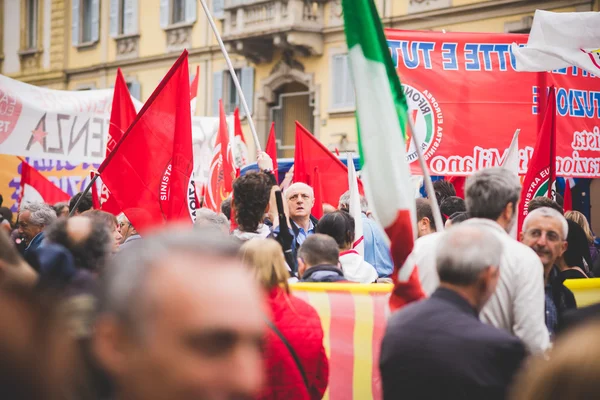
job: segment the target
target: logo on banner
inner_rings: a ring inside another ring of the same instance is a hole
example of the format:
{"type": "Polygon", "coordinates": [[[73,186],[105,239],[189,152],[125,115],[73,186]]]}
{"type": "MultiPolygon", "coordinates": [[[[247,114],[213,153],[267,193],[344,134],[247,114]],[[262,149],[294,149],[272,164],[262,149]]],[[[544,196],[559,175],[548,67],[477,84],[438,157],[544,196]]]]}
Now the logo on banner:
{"type": "Polygon", "coordinates": [[[223,163],[220,148],[221,150],[221,143],[216,143],[214,150],[214,155],[209,168],[209,174],[207,188],[205,195],[209,208],[214,209],[225,199],[227,198],[227,193],[225,193],[224,182],[224,171],[222,167],[223,163]]]}
{"type": "Polygon", "coordinates": [[[587,54],[590,58],[591,62],[599,69],[600,69],[600,49],[589,51],[584,50],[582,49],[583,52],[587,54]]]}
{"type": "MultiPolygon", "coordinates": [[[[407,100],[408,110],[408,116],[413,122],[421,147],[425,160],[428,160],[435,152],[440,144],[443,132],[443,114],[439,104],[435,98],[428,90],[420,91],[414,87],[403,83],[404,94],[407,100]]],[[[412,140],[413,133],[408,125],[404,128],[407,133],[407,160],[409,163],[415,161],[418,157],[416,149],[412,140]]]]}
{"type": "MultiPolygon", "coordinates": [[[[169,206],[168,202],[170,194],[170,185],[172,170],[172,165],[170,161],[163,175],[160,185],[159,194],[160,206],[162,211],[164,215],[169,206]]],[[[195,192],[196,194],[195,184],[191,175],[188,183],[187,198],[188,211],[193,222],[195,222],[197,205],[195,192]]]]}
{"type": "Polygon", "coordinates": [[[0,89],[0,144],[4,142],[11,134],[15,128],[22,110],[22,104],[17,97],[13,95],[5,89],[0,89]]]}

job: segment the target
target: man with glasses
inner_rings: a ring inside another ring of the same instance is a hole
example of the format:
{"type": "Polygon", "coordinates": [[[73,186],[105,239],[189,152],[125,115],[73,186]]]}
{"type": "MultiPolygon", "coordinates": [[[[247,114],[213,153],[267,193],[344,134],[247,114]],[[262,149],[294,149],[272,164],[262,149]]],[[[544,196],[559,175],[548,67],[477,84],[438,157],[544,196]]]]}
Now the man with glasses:
{"type": "Polygon", "coordinates": [[[551,336],[561,325],[562,314],[567,310],[576,308],[575,298],[571,291],[565,287],[559,273],[556,262],[567,249],[567,243],[568,225],[566,220],[560,212],[548,207],[542,207],[528,213],[523,225],[523,230],[521,238],[523,243],[533,249],[537,254],[544,267],[545,297],[545,322],[551,336]]]}
{"type": "Polygon", "coordinates": [[[132,242],[141,239],[141,237],[126,216],[123,213],[119,215],[118,219],[120,231],[122,237],[120,246],[120,250],[130,246],[132,242]]]}

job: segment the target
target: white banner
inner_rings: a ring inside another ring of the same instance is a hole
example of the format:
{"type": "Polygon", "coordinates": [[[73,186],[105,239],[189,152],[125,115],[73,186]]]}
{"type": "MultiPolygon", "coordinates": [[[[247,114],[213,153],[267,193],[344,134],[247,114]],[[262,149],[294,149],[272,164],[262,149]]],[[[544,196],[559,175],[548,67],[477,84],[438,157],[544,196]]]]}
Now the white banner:
{"type": "Polygon", "coordinates": [[[105,155],[106,140],[109,124],[113,89],[79,91],[65,91],[48,89],[31,85],[0,75],[0,154],[9,154],[30,157],[67,160],[71,163],[83,162],[90,163],[101,163],[105,155]]]}

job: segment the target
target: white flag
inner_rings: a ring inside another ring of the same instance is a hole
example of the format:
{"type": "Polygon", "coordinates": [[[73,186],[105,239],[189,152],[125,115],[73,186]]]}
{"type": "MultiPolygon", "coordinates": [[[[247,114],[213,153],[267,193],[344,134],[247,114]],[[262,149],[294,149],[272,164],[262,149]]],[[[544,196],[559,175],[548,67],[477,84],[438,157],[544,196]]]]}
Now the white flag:
{"type": "Polygon", "coordinates": [[[571,66],[576,66],[600,77],[600,12],[584,12],[558,13],[536,10],[532,27],[526,47],[520,47],[513,42],[512,51],[515,57],[517,71],[548,71],[565,68],[571,66]]]}
{"type": "Polygon", "coordinates": [[[349,211],[355,222],[355,234],[353,247],[360,255],[364,257],[364,245],[363,226],[360,199],[360,195],[358,187],[357,175],[355,170],[353,158],[351,153],[347,153],[348,178],[350,195],[349,204],[349,211]]]}
{"type": "MultiPolygon", "coordinates": [[[[509,170],[518,176],[519,172],[519,156],[518,137],[521,129],[517,129],[514,134],[509,148],[508,153],[502,165],[502,167],[509,170]]],[[[518,225],[516,222],[511,229],[509,235],[518,241],[518,225]]]]}
{"type": "Polygon", "coordinates": [[[506,157],[503,162],[502,167],[509,170],[517,175],[519,174],[519,158],[518,137],[521,129],[517,129],[514,134],[506,157]]]}

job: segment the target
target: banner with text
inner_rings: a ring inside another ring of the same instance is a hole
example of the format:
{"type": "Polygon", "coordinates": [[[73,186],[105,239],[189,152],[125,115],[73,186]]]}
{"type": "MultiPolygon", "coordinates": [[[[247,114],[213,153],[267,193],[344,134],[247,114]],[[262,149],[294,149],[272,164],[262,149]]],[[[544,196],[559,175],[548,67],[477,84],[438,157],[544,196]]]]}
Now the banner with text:
{"type": "MultiPolygon", "coordinates": [[[[389,49],[403,85],[409,108],[428,165],[433,175],[468,175],[481,168],[501,165],[508,152],[512,136],[517,128],[521,129],[519,140],[520,173],[525,174],[535,143],[535,139],[541,123],[542,106],[549,86],[555,85],[557,106],[557,152],[556,167],[558,176],[593,178],[600,178],[600,79],[575,67],[544,73],[517,72],[510,46],[513,42],[525,45],[528,35],[386,30],[389,49]]],[[[415,173],[420,173],[415,146],[410,142],[407,156],[415,173]]]]}

